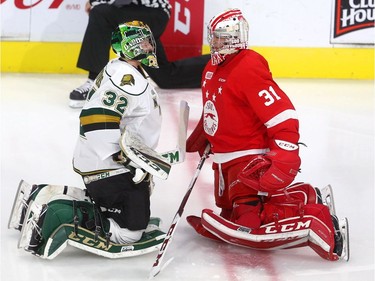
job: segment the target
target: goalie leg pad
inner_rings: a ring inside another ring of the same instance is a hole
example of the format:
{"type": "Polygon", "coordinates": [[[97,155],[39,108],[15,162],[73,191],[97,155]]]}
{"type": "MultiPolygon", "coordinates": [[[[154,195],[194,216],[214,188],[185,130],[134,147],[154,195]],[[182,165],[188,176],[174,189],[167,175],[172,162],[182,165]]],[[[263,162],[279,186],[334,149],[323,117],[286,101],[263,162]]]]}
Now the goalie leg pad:
{"type": "Polygon", "coordinates": [[[215,163],[213,165],[214,174],[215,202],[217,206],[223,209],[232,210],[234,201],[240,198],[244,198],[257,195],[258,191],[250,188],[250,187],[238,180],[238,173],[248,164],[249,160],[257,156],[253,155],[250,155],[238,158],[220,165],[215,163]]]}
{"type": "Polygon", "coordinates": [[[276,222],[263,225],[257,229],[253,229],[236,224],[225,219],[216,214],[211,210],[206,209],[202,211],[202,224],[205,229],[225,242],[236,245],[256,249],[270,250],[294,248],[308,245],[316,252],[325,259],[334,261],[338,259],[338,255],[333,253],[334,237],[332,230],[319,219],[310,215],[306,215],[302,217],[292,217],[276,222]]]}
{"type": "Polygon", "coordinates": [[[160,222],[160,218],[151,218],[148,227],[139,241],[127,244],[120,244],[114,243],[101,236],[96,236],[96,233],[87,229],[80,227],[76,230],[73,224],[63,224],[54,231],[48,239],[46,245],[43,250],[41,257],[48,259],[52,259],[58,255],[67,245],[101,256],[112,259],[130,257],[147,254],[158,250],[165,237],[165,233],[160,230],[158,226],[160,222]]]}
{"type": "Polygon", "coordinates": [[[248,198],[241,200],[236,200],[233,205],[233,209],[230,221],[235,223],[241,225],[251,228],[259,228],[261,224],[260,214],[262,205],[261,204],[259,198],[255,197],[256,198],[248,198]]]}
{"type": "Polygon", "coordinates": [[[110,258],[117,258],[134,256],[149,253],[158,250],[166,234],[159,229],[160,222],[160,218],[151,218],[147,227],[140,240],[134,243],[124,244],[117,244],[110,241],[108,233],[109,227],[109,222],[100,216],[91,202],[66,200],[61,199],[52,201],[47,204],[41,206],[31,201],[27,215],[27,219],[21,230],[21,237],[18,246],[35,255],[45,259],[54,259],[68,244],[95,254],[110,258]]]}
{"type": "MultiPolygon", "coordinates": [[[[21,236],[19,242],[19,247],[34,254],[43,258],[47,258],[51,253],[45,256],[45,249],[48,238],[63,224],[73,224],[75,228],[82,227],[83,226],[87,228],[95,229],[96,224],[94,214],[94,207],[91,202],[81,201],[74,201],[67,199],[61,199],[57,200],[53,200],[47,204],[40,205],[32,201],[31,200],[26,219],[21,231],[21,236]]],[[[59,246],[65,245],[66,236],[61,237],[59,246]]],[[[100,226],[104,229],[106,226],[100,226]]]]}
{"type": "Polygon", "coordinates": [[[273,193],[269,196],[265,198],[264,202],[276,203],[287,202],[300,202],[304,205],[309,204],[316,204],[321,202],[321,196],[318,192],[319,190],[314,188],[310,184],[301,182],[303,183],[297,183],[290,186],[285,189],[285,190],[273,193]]]}
{"type": "Polygon", "coordinates": [[[28,208],[31,201],[39,205],[47,204],[49,202],[60,198],[67,199],[82,201],[91,201],[87,195],[85,190],[75,187],[70,186],[54,185],[41,184],[37,185],[31,185],[21,179],[14,201],[10,217],[9,219],[8,228],[13,228],[17,230],[21,230],[25,217],[28,208]]]}
{"type": "Polygon", "coordinates": [[[197,233],[207,238],[218,241],[221,241],[221,239],[214,235],[203,227],[201,220],[201,218],[196,216],[187,216],[187,221],[194,229],[197,233]]]}
{"type": "Polygon", "coordinates": [[[158,251],[165,238],[166,234],[159,229],[154,229],[148,232],[144,232],[140,240],[136,242],[132,243],[124,244],[118,244],[111,242],[107,244],[105,239],[103,237],[99,237],[96,241],[94,238],[94,233],[83,228],[79,228],[77,236],[73,236],[72,228],[69,224],[65,230],[66,233],[70,233],[69,237],[68,244],[72,246],[92,253],[98,255],[108,258],[112,259],[130,257],[142,255],[150,253],[156,251],[158,251]]]}

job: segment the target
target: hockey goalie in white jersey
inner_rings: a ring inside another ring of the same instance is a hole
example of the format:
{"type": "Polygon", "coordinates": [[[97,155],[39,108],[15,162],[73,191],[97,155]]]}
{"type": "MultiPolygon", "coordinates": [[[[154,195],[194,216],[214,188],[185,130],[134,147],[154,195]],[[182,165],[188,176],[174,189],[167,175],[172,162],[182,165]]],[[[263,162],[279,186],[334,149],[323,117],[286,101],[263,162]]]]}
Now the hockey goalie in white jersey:
{"type": "Polygon", "coordinates": [[[40,257],[50,259],[56,256],[68,244],[96,254],[112,258],[143,254],[157,249],[166,235],[159,228],[159,219],[150,217],[150,195],[153,183],[152,177],[156,176],[166,180],[171,166],[154,151],[158,143],[161,126],[161,112],[157,93],[146,78],[141,66],[158,67],[153,36],[148,26],[139,21],[134,21],[119,25],[112,35],[112,48],[119,57],[109,62],[96,79],[80,115],[80,134],[74,154],[73,169],[83,177],[87,192],[71,187],[44,185],[31,185],[21,182],[15,201],[8,227],[22,230],[19,246],[40,257]]]}

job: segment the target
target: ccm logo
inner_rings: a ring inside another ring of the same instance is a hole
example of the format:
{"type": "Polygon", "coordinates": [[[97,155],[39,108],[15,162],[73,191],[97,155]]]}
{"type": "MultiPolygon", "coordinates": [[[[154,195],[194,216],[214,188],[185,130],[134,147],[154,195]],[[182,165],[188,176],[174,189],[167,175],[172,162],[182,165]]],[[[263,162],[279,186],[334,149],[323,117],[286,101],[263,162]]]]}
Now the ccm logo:
{"type": "MultiPolygon", "coordinates": [[[[186,7],[183,7],[183,12],[182,9],[182,4],[180,4],[177,0],[175,3],[174,26],[174,32],[179,31],[186,35],[190,33],[191,11],[186,7]],[[180,18],[184,18],[185,20],[186,21],[181,21],[180,18]]],[[[189,3],[189,0],[184,1],[189,3]]]]}
{"type": "Polygon", "coordinates": [[[268,234],[282,232],[287,232],[294,231],[302,229],[307,229],[310,227],[311,221],[312,220],[307,220],[309,221],[301,222],[301,221],[299,222],[286,224],[280,225],[277,228],[275,225],[266,227],[265,232],[266,233],[268,234]]]}

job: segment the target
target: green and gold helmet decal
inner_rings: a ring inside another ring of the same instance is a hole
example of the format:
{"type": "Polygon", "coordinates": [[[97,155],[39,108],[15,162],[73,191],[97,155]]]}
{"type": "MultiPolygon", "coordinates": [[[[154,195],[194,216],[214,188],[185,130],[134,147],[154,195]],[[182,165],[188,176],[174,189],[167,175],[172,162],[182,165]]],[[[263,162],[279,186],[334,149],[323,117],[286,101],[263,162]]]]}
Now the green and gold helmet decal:
{"type": "Polygon", "coordinates": [[[156,46],[154,38],[150,29],[147,25],[140,21],[133,21],[120,24],[112,34],[111,45],[114,52],[118,55],[128,60],[136,60],[140,62],[144,65],[149,67],[158,68],[157,58],[155,53],[156,51],[156,46]]]}

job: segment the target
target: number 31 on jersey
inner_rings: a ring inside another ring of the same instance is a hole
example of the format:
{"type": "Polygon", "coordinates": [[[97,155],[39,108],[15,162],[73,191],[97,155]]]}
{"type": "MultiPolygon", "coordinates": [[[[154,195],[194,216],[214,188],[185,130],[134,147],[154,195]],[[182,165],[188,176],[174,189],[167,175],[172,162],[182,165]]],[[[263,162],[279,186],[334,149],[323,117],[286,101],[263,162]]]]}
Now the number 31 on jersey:
{"type": "Polygon", "coordinates": [[[273,104],[276,101],[274,100],[279,100],[282,98],[280,97],[279,97],[271,85],[268,90],[262,90],[258,93],[259,97],[263,97],[266,101],[264,102],[265,106],[269,106],[273,104]]]}

